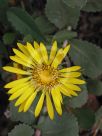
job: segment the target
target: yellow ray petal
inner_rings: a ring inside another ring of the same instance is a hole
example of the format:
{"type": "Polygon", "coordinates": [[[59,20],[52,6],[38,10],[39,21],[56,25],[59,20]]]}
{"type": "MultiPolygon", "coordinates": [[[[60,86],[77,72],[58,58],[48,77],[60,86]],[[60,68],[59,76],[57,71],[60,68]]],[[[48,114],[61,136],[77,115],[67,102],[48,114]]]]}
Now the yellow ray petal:
{"type": "Polygon", "coordinates": [[[18,112],[22,112],[24,109],[24,105],[25,107],[26,99],[20,106],[18,110],[18,112]]]}
{"type": "Polygon", "coordinates": [[[42,93],[42,94],[39,100],[35,109],[35,114],[34,112],[35,116],[35,117],[39,116],[40,113],[43,105],[45,94],[46,93],[42,93]]]}
{"type": "Polygon", "coordinates": [[[62,109],[60,100],[57,98],[57,95],[55,95],[55,90],[51,90],[51,93],[53,100],[56,110],[60,116],[61,114],[62,116],[62,109]]]}
{"type": "Polygon", "coordinates": [[[73,96],[77,96],[78,94],[72,90],[66,88],[66,87],[62,85],[60,86],[61,90],[60,90],[62,93],[63,94],[66,96],[72,97],[73,96]]]}
{"type": "Polygon", "coordinates": [[[23,94],[26,89],[29,89],[25,86],[22,88],[21,88],[14,93],[10,96],[9,100],[13,100],[17,98],[22,94],[23,94]]]}
{"type": "Polygon", "coordinates": [[[4,87],[7,88],[11,88],[17,86],[19,86],[19,84],[22,84],[28,81],[31,77],[27,77],[25,78],[19,79],[11,82],[5,85],[4,87]]]}
{"type": "Polygon", "coordinates": [[[63,78],[59,80],[62,81],[60,80],[64,81],[68,83],[75,84],[85,84],[85,81],[80,79],[74,78],[69,78],[67,79],[63,78]]]}
{"type": "Polygon", "coordinates": [[[66,56],[70,48],[70,47],[69,43],[64,49],[63,51],[64,53],[64,58],[66,56]]]}
{"type": "Polygon", "coordinates": [[[77,91],[81,91],[81,88],[76,85],[72,84],[68,84],[68,83],[62,81],[61,83],[64,85],[65,85],[66,88],[77,91]]]}
{"type": "Polygon", "coordinates": [[[57,96],[61,103],[63,103],[62,95],[61,95],[59,86],[57,86],[57,88],[56,86],[54,90],[56,95],[57,96]]]}
{"type": "Polygon", "coordinates": [[[17,106],[24,102],[29,96],[31,96],[34,91],[34,88],[30,87],[32,86],[27,86],[29,87],[25,90],[25,93],[21,95],[17,101],[16,100],[15,106],[17,106]]]}
{"type": "Polygon", "coordinates": [[[47,50],[44,44],[42,43],[40,43],[40,48],[41,54],[45,63],[48,64],[48,55],[47,50]]]}
{"type": "Polygon", "coordinates": [[[8,91],[8,94],[13,94],[14,93],[26,85],[26,83],[21,83],[17,85],[16,83],[16,86],[15,86],[8,91]]]}
{"type": "Polygon", "coordinates": [[[39,54],[33,47],[30,43],[27,43],[27,48],[29,52],[34,59],[35,60],[40,64],[42,63],[42,62],[41,58],[39,54]]]}
{"type": "Polygon", "coordinates": [[[55,57],[57,50],[57,41],[54,41],[53,45],[52,46],[50,56],[49,60],[49,64],[51,64],[55,57]]]}
{"type": "Polygon", "coordinates": [[[71,72],[69,73],[61,73],[60,76],[63,77],[70,78],[77,77],[81,76],[81,73],[79,72],[71,72]]]}
{"type": "Polygon", "coordinates": [[[60,49],[57,53],[55,57],[54,61],[53,61],[51,66],[55,68],[57,68],[57,67],[62,61],[64,57],[63,49],[60,49]]]}
{"type": "Polygon", "coordinates": [[[50,119],[53,119],[54,117],[54,111],[53,107],[50,96],[49,95],[47,91],[46,94],[46,103],[48,112],[50,119]]]}
{"type": "Polygon", "coordinates": [[[26,71],[13,67],[9,66],[6,66],[2,68],[4,69],[4,70],[9,72],[18,74],[25,75],[30,75],[30,73],[26,71]]]}
{"type": "Polygon", "coordinates": [[[24,108],[24,112],[28,111],[28,110],[33,102],[37,94],[37,91],[35,91],[28,99],[25,104],[24,108]]]}
{"type": "Polygon", "coordinates": [[[29,56],[30,55],[28,51],[27,50],[26,46],[20,43],[17,43],[18,46],[21,51],[27,56],[29,56]]]}
{"type": "Polygon", "coordinates": [[[32,64],[32,60],[29,54],[29,57],[24,54],[18,50],[17,49],[13,49],[14,53],[24,61],[27,63],[32,64]]]}
{"type": "Polygon", "coordinates": [[[35,49],[39,49],[40,48],[39,44],[35,41],[34,42],[34,47],[35,49]]]}
{"type": "Polygon", "coordinates": [[[62,72],[71,72],[80,70],[82,68],[79,66],[71,66],[73,67],[65,68],[58,71],[62,72]]]}
{"type": "Polygon", "coordinates": [[[60,91],[60,92],[66,96],[72,97],[71,96],[71,95],[69,91],[68,92],[68,88],[67,90],[63,84],[61,85],[59,85],[60,91]]]}
{"type": "Polygon", "coordinates": [[[19,58],[20,57],[14,56],[10,56],[10,59],[24,66],[32,68],[32,65],[29,64],[19,58]]]}

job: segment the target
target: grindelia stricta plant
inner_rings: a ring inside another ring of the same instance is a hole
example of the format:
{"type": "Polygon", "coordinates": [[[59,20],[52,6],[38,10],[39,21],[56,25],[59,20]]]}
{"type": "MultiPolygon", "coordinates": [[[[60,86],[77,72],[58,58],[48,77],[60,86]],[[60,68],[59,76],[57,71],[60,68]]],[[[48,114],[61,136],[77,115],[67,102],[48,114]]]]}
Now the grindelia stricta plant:
{"type": "Polygon", "coordinates": [[[59,115],[62,115],[62,110],[63,98],[62,94],[63,95],[70,97],[79,95],[76,93],[82,91],[78,85],[83,84],[86,82],[78,78],[82,75],[80,71],[81,67],[79,66],[74,66],[66,68],[60,69],[59,66],[68,52],[70,48],[70,47],[69,43],[64,49],[62,48],[58,50],[56,41],[54,41],[51,50],[49,57],[46,47],[43,43],[38,44],[37,42],[34,42],[34,46],[29,43],[25,44],[27,45],[22,45],[21,43],[17,43],[19,49],[13,49],[13,50],[15,54],[14,56],[10,56],[10,59],[17,63],[13,66],[15,67],[7,66],[3,67],[4,70],[17,74],[18,79],[9,83],[4,87],[7,88],[11,88],[8,92],[10,95],[9,101],[16,99],[17,99],[15,105],[15,106],[19,106],[19,112],[23,111],[24,112],[28,111],[34,100],[39,93],[41,95],[35,109],[34,113],[35,117],[39,116],[40,113],[44,102],[45,101],[47,109],[50,119],[54,119],[54,105],[56,110],[59,115]]]}

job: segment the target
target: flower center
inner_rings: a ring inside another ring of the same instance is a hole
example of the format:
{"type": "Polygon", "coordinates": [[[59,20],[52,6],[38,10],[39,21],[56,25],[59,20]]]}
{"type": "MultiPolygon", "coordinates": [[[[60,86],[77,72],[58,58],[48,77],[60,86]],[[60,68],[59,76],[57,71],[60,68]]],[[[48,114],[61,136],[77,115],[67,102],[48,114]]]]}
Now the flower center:
{"type": "Polygon", "coordinates": [[[43,70],[45,71],[41,71],[39,75],[39,76],[41,80],[41,82],[46,84],[47,82],[47,84],[51,82],[53,80],[53,76],[52,75],[48,70],[43,70]]]}
{"type": "Polygon", "coordinates": [[[58,74],[59,76],[58,71],[58,70],[54,68],[50,67],[52,66],[46,65],[42,65],[40,66],[36,66],[38,67],[34,68],[33,73],[33,79],[35,83],[35,85],[39,86],[40,88],[40,86],[45,87],[49,89],[58,83],[57,78],[58,80],[58,74]]]}

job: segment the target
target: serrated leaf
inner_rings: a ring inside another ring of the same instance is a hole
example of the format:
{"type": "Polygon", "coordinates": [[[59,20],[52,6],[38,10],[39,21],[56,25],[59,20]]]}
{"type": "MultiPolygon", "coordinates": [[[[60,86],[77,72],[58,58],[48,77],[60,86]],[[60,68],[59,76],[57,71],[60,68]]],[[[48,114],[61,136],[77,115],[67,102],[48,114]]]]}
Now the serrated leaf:
{"type": "Polygon", "coordinates": [[[70,40],[76,37],[77,35],[77,33],[75,32],[70,31],[66,30],[61,30],[63,31],[59,31],[53,36],[53,40],[57,40],[58,42],[62,42],[66,40],[70,40]]]}
{"type": "Polygon", "coordinates": [[[35,19],[35,22],[38,27],[43,34],[50,34],[56,31],[56,27],[43,15],[38,17],[35,19]]]}
{"type": "Polygon", "coordinates": [[[15,126],[15,128],[7,135],[10,136],[32,136],[34,134],[34,130],[29,126],[24,124],[22,124],[15,126]]]}
{"type": "Polygon", "coordinates": [[[95,121],[95,115],[93,111],[89,109],[83,108],[82,109],[78,109],[74,111],[76,116],[78,119],[79,126],[84,129],[88,129],[92,128],[93,125],[95,121]]]}
{"type": "Polygon", "coordinates": [[[62,113],[64,114],[60,117],[57,115],[56,115],[54,120],[53,121],[48,118],[47,117],[44,123],[41,128],[42,132],[42,136],[78,136],[79,131],[78,124],[77,120],[75,116],[69,113],[62,113]]]}
{"type": "Polygon", "coordinates": [[[5,33],[3,36],[3,40],[4,44],[12,44],[14,42],[16,34],[15,36],[15,33],[5,33]]]}
{"type": "Polygon", "coordinates": [[[100,125],[98,126],[99,128],[99,130],[100,128],[102,132],[102,105],[98,110],[95,115],[96,120],[96,124],[100,125]]]}
{"type": "Polygon", "coordinates": [[[81,9],[85,4],[86,4],[87,0],[63,0],[64,3],[73,8],[75,8],[76,7],[81,9]]]}
{"type": "Polygon", "coordinates": [[[102,49],[93,44],[86,41],[85,41],[74,39],[75,40],[71,40],[71,49],[69,53],[72,61],[73,61],[75,65],[78,65],[82,67],[83,71],[83,73],[89,77],[94,78],[95,78],[101,75],[102,73],[102,49]]]}
{"type": "Polygon", "coordinates": [[[17,30],[21,33],[25,35],[25,36],[29,34],[34,38],[32,39],[39,41],[43,41],[45,40],[43,35],[42,35],[40,31],[36,25],[32,17],[24,10],[19,8],[13,8],[15,7],[11,8],[10,8],[7,13],[8,20],[10,21],[15,28],[17,30]]]}
{"type": "Polygon", "coordinates": [[[22,113],[18,112],[18,108],[14,106],[14,102],[11,102],[10,104],[11,118],[12,121],[18,121],[23,122],[29,124],[31,124],[35,122],[35,119],[33,114],[29,112],[24,112],[26,113],[22,112],[20,112],[22,113]]]}
{"type": "Polygon", "coordinates": [[[79,108],[83,106],[87,101],[88,97],[88,93],[87,90],[86,85],[82,85],[81,87],[82,89],[82,93],[81,91],[77,97],[71,97],[73,98],[69,99],[68,104],[69,106],[75,108],[79,108]]]}
{"type": "Polygon", "coordinates": [[[69,7],[66,5],[60,0],[56,0],[56,3],[55,0],[47,0],[46,8],[45,11],[46,15],[51,22],[55,24],[55,26],[59,28],[59,29],[63,28],[67,26],[70,26],[75,27],[77,24],[78,18],[79,20],[80,10],[75,8],[74,9],[70,7],[69,7]]]}
{"type": "Polygon", "coordinates": [[[91,12],[98,12],[102,11],[102,0],[97,0],[99,1],[95,0],[87,0],[87,2],[85,6],[85,8],[84,6],[82,10],[84,11],[91,12]]]}
{"type": "Polygon", "coordinates": [[[101,96],[102,94],[102,82],[99,80],[88,80],[87,84],[88,90],[89,92],[96,95],[97,96],[101,96]]]}

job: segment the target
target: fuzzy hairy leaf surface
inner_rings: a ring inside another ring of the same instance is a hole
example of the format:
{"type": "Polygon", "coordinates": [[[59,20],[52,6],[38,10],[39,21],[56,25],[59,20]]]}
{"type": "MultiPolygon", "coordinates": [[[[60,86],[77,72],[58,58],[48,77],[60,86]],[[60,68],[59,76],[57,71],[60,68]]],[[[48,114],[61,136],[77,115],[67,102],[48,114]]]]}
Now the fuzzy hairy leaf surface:
{"type": "Polygon", "coordinates": [[[95,0],[87,0],[87,2],[85,6],[85,8],[84,6],[82,10],[89,12],[98,12],[102,11],[102,0],[97,0],[99,1],[95,0]]]}
{"type": "Polygon", "coordinates": [[[70,25],[70,26],[75,27],[77,24],[78,18],[79,20],[80,10],[75,8],[74,9],[68,6],[64,3],[63,4],[62,0],[55,0],[57,1],[53,0],[47,0],[47,2],[45,10],[46,15],[50,21],[54,24],[56,24],[54,25],[60,29],[70,25]]]}
{"type": "Polygon", "coordinates": [[[84,129],[91,129],[91,128],[93,125],[95,121],[95,115],[93,111],[89,109],[83,108],[79,109],[77,109],[74,111],[76,116],[78,119],[79,126],[84,129]]]}
{"type": "Polygon", "coordinates": [[[72,61],[73,61],[75,65],[77,65],[81,66],[83,70],[83,74],[84,74],[89,77],[94,78],[95,78],[101,75],[102,73],[102,49],[101,49],[95,45],[86,41],[85,41],[74,39],[75,40],[71,40],[71,49],[69,53],[72,61]]]}
{"type": "Polygon", "coordinates": [[[81,9],[85,4],[86,4],[87,0],[63,0],[65,3],[66,4],[71,7],[74,8],[76,7],[81,9]]]}
{"type": "Polygon", "coordinates": [[[7,135],[10,136],[32,136],[34,134],[34,130],[29,126],[24,124],[20,124],[16,126],[15,127],[12,131],[11,129],[11,132],[7,135]]]}
{"type": "Polygon", "coordinates": [[[62,113],[64,114],[60,117],[57,115],[56,115],[54,120],[52,121],[48,118],[47,117],[44,123],[41,128],[42,132],[42,136],[78,136],[79,131],[78,124],[77,120],[75,116],[69,113],[62,113]]]}
{"type": "Polygon", "coordinates": [[[18,108],[14,106],[14,102],[11,102],[10,104],[11,118],[12,121],[18,121],[23,122],[27,124],[30,124],[34,123],[35,119],[33,114],[29,112],[23,113],[25,112],[20,112],[22,113],[18,112],[18,108]]]}
{"type": "Polygon", "coordinates": [[[35,40],[39,41],[43,41],[45,40],[43,35],[42,35],[40,31],[36,25],[33,19],[25,10],[18,8],[14,7],[16,8],[12,7],[14,8],[10,8],[7,13],[8,20],[10,21],[15,28],[15,29],[21,33],[26,36],[26,35],[30,34],[33,38],[35,40]]]}
{"type": "Polygon", "coordinates": [[[86,85],[82,85],[84,86],[81,86],[82,90],[83,91],[78,93],[80,94],[76,97],[72,97],[71,99],[69,99],[68,105],[71,107],[75,108],[79,108],[83,106],[87,101],[88,97],[88,93],[86,85]]]}

